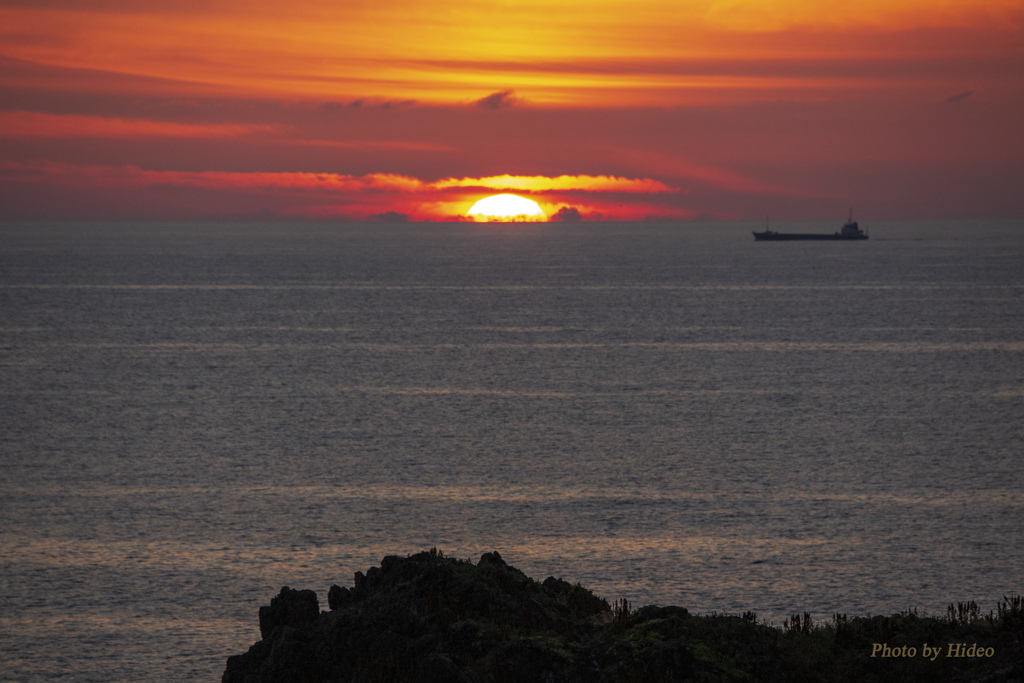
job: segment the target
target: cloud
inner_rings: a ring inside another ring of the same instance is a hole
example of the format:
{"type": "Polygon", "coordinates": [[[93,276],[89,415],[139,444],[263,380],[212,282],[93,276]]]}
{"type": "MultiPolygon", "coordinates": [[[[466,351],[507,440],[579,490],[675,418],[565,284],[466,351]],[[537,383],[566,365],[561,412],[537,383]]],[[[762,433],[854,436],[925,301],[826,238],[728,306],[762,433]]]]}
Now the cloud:
{"type": "Polygon", "coordinates": [[[276,133],[281,126],[256,124],[189,124],[154,120],[74,115],[62,115],[23,111],[0,111],[0,137],[56,137],[133,138],[156,137],[193,138],[233,138],[256,134],[276,133]]]}
{"type": "Polygon", "coordinates": [[[284,172],[160,171],[147,170],[134,166],[82,166],[53,162],[0,162],[0,170],[6,171],[8,176],[19,174],[26,177],[45,178],[56,184],[83,186],[122,187],[136,187],[157,185],[198,187],[217,190],[242,189],[325,190],[339,192],[393,192],[418,193],[430,187],[418,179],[394,174],[371,174],[357,176],[327,173],[284,172]]]}
{"type": "Polygon", "coordinates": [[[875,0],[848,0],[844,2],[821,2],[817,0],[713,0],[705,14],[706,22],[728,30],[762,32],[799,28],[822,31],[838,27],[876,27],[910,29],[925,27],[962,27],[977,23],[987,24],[1004,22],[1017,11],[1012,0],[949,0],[939,3],[929,0],[902,0],[898,2],[879,2],[875,0]]]}
{"type": "Polygon", "coordinates": [[[618,148],[615,152],[621,161],[642,167],[662,175],[683,179],[694,180],[732,191],[767,195],[800,196],[806,195],[806,191],[751,179],[725,169],[704,166],[692,163],[681,157],[638,149],[618,148]]]}
{"type": "Polygon", "coordinates": [[[552,208],[561,207],[552,220],[567,221],[600,219],[603,214],[635,218],[658,208],[644,202],[624,201],[624,194],[673,195],[676,190],[652,179],[603,176],[499,176],[487,178],[449,178],[432,182],[407,175],[376,173],[355,176],[335,173],[148,170],[134,165],[115,166],[79,165],[61,162],[0,160],[0,183],[23,188],[41,187],[70,198],[82,196],[82,191],[114,201],[138,202],[142,196],[158,202],[170,197],[179,203],[183,192],[191,192],[219,215],[239,214],[239,206],[257,204],[283,215],[315,217],[340,217],[387,222],[437,220],[463,215],[482,194],[502,189],[526,191],[552,208]],[[586,193],[575,205],[566,205],[565,192],[586,193]]]}
{"type": "Polygon", "coordinates": [[[946,102],[951,103],[958,103],[963,101],[967,99],[973,95],[975,91],[973,90],[968,90],[961,92],[957,93],[946,98],[946,102]]]}
{"type": "MultiPolygon", "coordinates": [[[[465,0],[456,12],[440,12],[432,4],[405,0],[383,3],[367,2],[196,0],[7,0],[0,3],[4,40],[0,82],[21,87],[84,91],[238,96],[246,92],[277,100],[316,100],[327,94],[344,101],[371,96],[396,103],[411,97],[424,104],[474,104],[489,111],[516,104],[512,88],[531,103],[592,105],[617,109],[624,102],[685,107],[699,101],[774,100],[787,80],[772,76],[786,64],[810,64],[812,69],[844,68],[868,58],[900,83],[909,69],[932,68],[936,60],[983,58],[977,78],[1015,68],[1018,52],[1021,0],[931,0],[822,2],[815,0],[706,0],[699,2],[506,3],[496,37],[493,10],[486,0],[465,0]],[[739,72],[736,79],[698,78],[707,64],[711,71],[739,72]],[[892,52],[890,36],[899,32],[904,49],[892,52]],[[212,41],[196,41],[199,34],[218,37],[212,41]],[[958,28],[955,40],[945,29],[958,28]],[[22,65],[12,72],[11,60],[22,65]]],[[[789,79],[789,90],[814,100],[821,92],[822,80],[811,78],[789,79]]],[[[862,90],[865,82],[846,79],[832,85],[862,90]]],[[[888,76],[868,86],[889,89],[888,76]]]]}
{"type": "Polygon", "coordinates": [[[549,217],[549,221],[566,222],[578,222],[582,220],[582,216],[579,210],[575,207],[563,206],[554,214],[549,217]]]}
{"type": "Polygon", "coordinates": [[[393,192],[411,195],[420,195],[465,189],[516,190],[536,193],[566,191],[633,193],[670,193],[676,190],[658,181],[642,178],[632,179],[609,176],[499,176],[480,178],[449,178],[432,182],[397,174],[376,173],[359,176],[331,173],[285,172],[163,171],[146,170],[136,166],[83,166],[52,162],[21,162],[0,162],[0,170],[45,178],[59,184],[133,187],[149,185],[172,185],[202,187],[212,189],[303,189],[366,193],[393,192]]]}
{"type": "Polygon", "coordinates": [[[436,188],[472,187],[496,190],[515,190],[529,192],[560,191],[613,192],[638,193],[670,193],[678,190],[653,179],[643,178],[627,178],[612,176],[571,175],[553,176],[519,176],[504,175],[479,178],[449,178],[432,183],[436,188]]]}
{"type": "Polygon", "coordinates": [[[395,150],[429,152],[452,152],[456,151],[454,147],[445,145],[399,140],[370,140],[350,141],[346,140],[298,139],[288,139],[284,141],[289,145],[316,147],[362,150],[395,150]]]}
{"type": "Polygon", "coordinates": [[[498,92],[497,92],[480,99],[475,102],[476,106],[483,109],[488,109],[495,110],[509,107],[518,102],[518,98],[514,98],[512,89],[498,92]]]}

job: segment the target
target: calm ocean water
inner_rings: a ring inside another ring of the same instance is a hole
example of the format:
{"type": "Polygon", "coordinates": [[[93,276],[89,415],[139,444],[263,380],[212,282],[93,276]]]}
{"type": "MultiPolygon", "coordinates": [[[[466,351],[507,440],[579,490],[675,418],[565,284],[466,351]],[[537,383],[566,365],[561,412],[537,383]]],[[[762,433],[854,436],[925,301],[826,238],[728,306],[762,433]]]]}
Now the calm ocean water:
{"type": "MultiPolygon", "coordinates": [[[[942,614],[948,601],[976,599],[987,611],[1003,594],[1024,591],[1024,222],[868,223],[867,243],[754,243],[748,224],[431,225],[1,224],[0,234],[0,680],[218,680],[229,655],[244,652],[259,636],[257,612],[284,585],[317,590],[324,609],[329,585],[344,584],[388,554],[408,554],[436,545],[450,555],[475,558],[492,549],[537,579],[554,575],[635,604],[676,604],[700,613],[753,611],[777,624],[793,612],[887,614],[911,607],[942,614]]],[[[800,227],[831,233],[838,223],[800,227]]]]}

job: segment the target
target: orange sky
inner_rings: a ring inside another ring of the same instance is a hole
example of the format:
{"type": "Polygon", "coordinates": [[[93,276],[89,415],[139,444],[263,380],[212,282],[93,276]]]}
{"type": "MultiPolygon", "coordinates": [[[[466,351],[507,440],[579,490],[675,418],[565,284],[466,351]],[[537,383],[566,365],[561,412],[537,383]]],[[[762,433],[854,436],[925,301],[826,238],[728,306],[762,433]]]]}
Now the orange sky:
{"type": "Polygon", "coordinates": [[[1019,0],[848,0],[704,0],[700,1],[548,0],[485,1],[353,0],[0,0],[0,218],[238,218],[273,215],[325,218],[443,220],[461,216],[477,198],[511,190],[536,200],[550,215],[565,207],[586,219],[699,218],[842,218],[851,204],[863,218],[1024,216],[1024,4],[1019,0]]]}

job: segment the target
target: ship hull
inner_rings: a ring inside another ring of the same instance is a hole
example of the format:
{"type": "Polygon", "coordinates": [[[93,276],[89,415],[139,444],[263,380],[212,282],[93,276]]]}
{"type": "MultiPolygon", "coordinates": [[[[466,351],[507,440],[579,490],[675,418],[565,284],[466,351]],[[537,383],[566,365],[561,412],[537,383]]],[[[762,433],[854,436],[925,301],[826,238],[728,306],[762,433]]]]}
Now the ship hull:
{"type": "Polygon", "coordinates": [[[855,241],[868,239],[867,235],[816,234],[782,233],[768,232],[753,232],[756,241],[855,241]]]}

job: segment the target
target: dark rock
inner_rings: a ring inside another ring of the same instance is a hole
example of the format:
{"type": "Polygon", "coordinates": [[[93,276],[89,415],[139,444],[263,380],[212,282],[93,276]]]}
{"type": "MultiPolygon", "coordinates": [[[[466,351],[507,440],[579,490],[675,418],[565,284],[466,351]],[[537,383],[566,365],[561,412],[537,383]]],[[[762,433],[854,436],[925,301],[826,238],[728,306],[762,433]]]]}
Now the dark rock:
{"type": "Polygon", "coordinates": [[[449,657],[439,654],[429,654],[422,660],[416,672],[415,683],[471,683],[470,679],[465,676],[460,669],[449,657]]]}
{"type": "Polygon", "coordinates": [[[486,566],[490,565],[499,568],[508,568],[508,566],[497,551],[492,551],[494,552],[484,553],[481,557],[478,566],[486,566]]]}
{"type": "Polygon", "coordinates": [[[956,680],[1017,681],[1024,675],[1020,622],[1024,624],[1024,600],[1001,605],[999,618],[955,623],[941,619],[903,615],[869,618],[835,619],[835,625],[814,625],[802,619],[800,629],[777,629],[756,621],[754,614],[695,616],[683,608],[649,606],[633,611],[624,600],[614,607],[582,586],[551,577],[539,583],[505,562],[498,552],[483,553],[478,563],[448,558],[433,550],[406,557],[389,556],[365,574],[356,571],[352,589],[332,585],[327,597],[331,611],[320,613],[315,592],[284,589],[258,612],[262,638],[244,654],[229,657],[223,683],[259,683],[300,681],[331,683],[595,683],[689,681],[781,681],[890,680],[917,681],[956,680]],[[992,658],[882,661],[869,657],[874,642],[897,644],[969,642],[992,648],[992,658]]]}
{"type": "Polygon", "coordinates": [[[517,683],[521,681],[534,681],[546,683],[568,683],[577,680],[573,658],[570,653],[542,639],[523,638],[507,644],[502,644],[491,653],[489,669],[493,672],[494,680],[498,683],[517,683]]]}
{"type": "Polygon", "coordinates": [[[298,628],[311,625],[319,615],[318,599],[315,592],[311,590],[295,590],[283,586],[278,596],[272,599],[270,605],[261,607],[259,611],[259,619],[261,635],[264,639],[268,638],[274,630],[285,625],[298,628]]]}
{"type": "Polygon", "coordinates": [[[338,609],[348,602],[351,596],[349,589],[344,587],[340,587],[336,585],[332,585],[328,593],[328,602],[329,608],[331,611],[338,609]]]}

